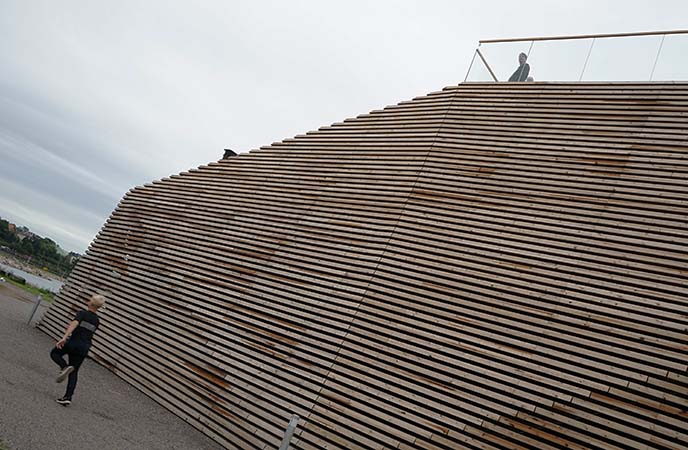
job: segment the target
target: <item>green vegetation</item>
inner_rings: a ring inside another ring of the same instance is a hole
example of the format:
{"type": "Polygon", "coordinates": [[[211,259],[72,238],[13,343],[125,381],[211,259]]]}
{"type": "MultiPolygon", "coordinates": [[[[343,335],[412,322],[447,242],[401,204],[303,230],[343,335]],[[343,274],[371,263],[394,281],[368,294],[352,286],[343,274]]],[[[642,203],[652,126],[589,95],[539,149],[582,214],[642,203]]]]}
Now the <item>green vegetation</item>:
{"type": "Polygon", "coordinates": [[[21,284],[13,280],[5,279],[10,283],[20,288],[25,291],[30,293],[36,296],[40,294],[42,295],[44,300],[51,302],[53,301],[55,294],[45,289],[38,288],[34,286],[26,284],[21,284]]]}
{"type": "Polygon", "coordinates": [[[16,229],[6,220],[0,219],[0,246],[9,253],[24,260],[30,264],[40,268],[44,268],[57,275],[64,277],[68,275],[76,264],[79,258],[79,254],[73,253],[66,254],[55,242],[48,238],[44,238],[31,233],[28,229],[22,228],[16,229]]]}
{"type": "Polygon", "coordinates": [[[10,450],[6,443],[4,441],[0,440],[0,450],[10,450]]]}

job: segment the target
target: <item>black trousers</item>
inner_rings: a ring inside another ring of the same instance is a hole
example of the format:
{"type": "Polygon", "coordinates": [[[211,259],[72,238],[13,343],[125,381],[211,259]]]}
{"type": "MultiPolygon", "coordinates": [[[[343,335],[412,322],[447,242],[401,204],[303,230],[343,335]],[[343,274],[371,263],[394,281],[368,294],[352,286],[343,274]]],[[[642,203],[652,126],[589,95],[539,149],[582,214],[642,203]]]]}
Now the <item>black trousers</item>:
{"type": "Polygon", "coordinates": [[[68,341],[61,350],[55,347],[51,350],[50,355],[52,360],[63,369],[69,366],[74,366],[74,371],[69,375],[67,387],[64,397],[68,399],[72,399],[77,382],[79,369],[87,354],[91,345],[68,341]],[[63,359],[64,354],[68,356],[68,363],[63,359]]]}

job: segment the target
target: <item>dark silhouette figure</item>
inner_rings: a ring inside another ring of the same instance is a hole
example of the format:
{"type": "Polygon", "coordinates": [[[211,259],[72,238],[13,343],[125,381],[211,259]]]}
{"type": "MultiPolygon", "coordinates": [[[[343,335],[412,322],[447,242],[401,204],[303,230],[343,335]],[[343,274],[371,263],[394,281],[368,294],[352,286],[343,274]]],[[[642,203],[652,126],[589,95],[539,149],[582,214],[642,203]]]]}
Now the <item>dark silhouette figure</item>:
{"type": "Polygon", "coordinates": [[[530,68],[526,61],[528,56],[524,53],[520,53],[518,58],[519,60],[519,66],[516,70],[510,77],[508,80],[510,82],[523,82],[527,80],[529,74],[530,68]]]}

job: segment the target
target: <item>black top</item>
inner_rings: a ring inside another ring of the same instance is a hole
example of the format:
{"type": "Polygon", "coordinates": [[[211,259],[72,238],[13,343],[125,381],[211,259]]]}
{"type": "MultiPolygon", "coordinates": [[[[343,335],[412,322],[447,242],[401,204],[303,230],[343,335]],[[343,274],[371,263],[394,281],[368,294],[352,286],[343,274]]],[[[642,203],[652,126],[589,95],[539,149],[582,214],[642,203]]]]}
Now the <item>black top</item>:
{"type": "Polygon", "coordinates": [[[71,341],[76,341],[89,344],[99,324],[99,318],[95,313],[85,310],[79,310],[73,320],[79,321],[79,324],[72,334],[71,337],[71,341]]]}
{"type": "Polygon", "coordinates": [[[527,78],[529,73],[529,66],[526,62],[525,64],[518,67],[518,68],[511,76],[508,80],[510,82],[522,82],[526,81],[527,78]]]}

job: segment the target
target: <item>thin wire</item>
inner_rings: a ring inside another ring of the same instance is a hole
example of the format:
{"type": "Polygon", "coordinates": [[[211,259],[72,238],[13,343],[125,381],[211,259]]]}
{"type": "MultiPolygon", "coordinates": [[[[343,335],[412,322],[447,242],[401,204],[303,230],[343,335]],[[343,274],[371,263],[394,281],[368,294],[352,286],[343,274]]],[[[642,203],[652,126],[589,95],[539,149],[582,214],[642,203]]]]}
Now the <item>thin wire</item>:
{"type": "Polygon", "coordinates": [[[477,55],[478,49],[475,50],[475,51],[472,59],[465,77],[464,82],[466,82],[468,77],[470,73],[474,62],[477,55]]]}
{"type": "Polygon", "coordinates": [[[580,82],[581,81],[587,66],[591,52],[593,48],[596,38],[593,38],[591,44],[580,76],[578,81],[580,82]]]}
{"type": "Polygon", "coordinates": [[[658,50],[654,64],[651,73],[649,81],[652,81],[655,70],[659,59],[662,48],[666,35],[662,35],[662,37],[658,50]]]}
{"type": "Polygon", "coordinates": [[[533,48],[534,44],[534,42],[536,41],[532,40],[529,48],[527,53],[527,57],[526,59],[528,60],[530,56],[532,48],[533,48]]]}

